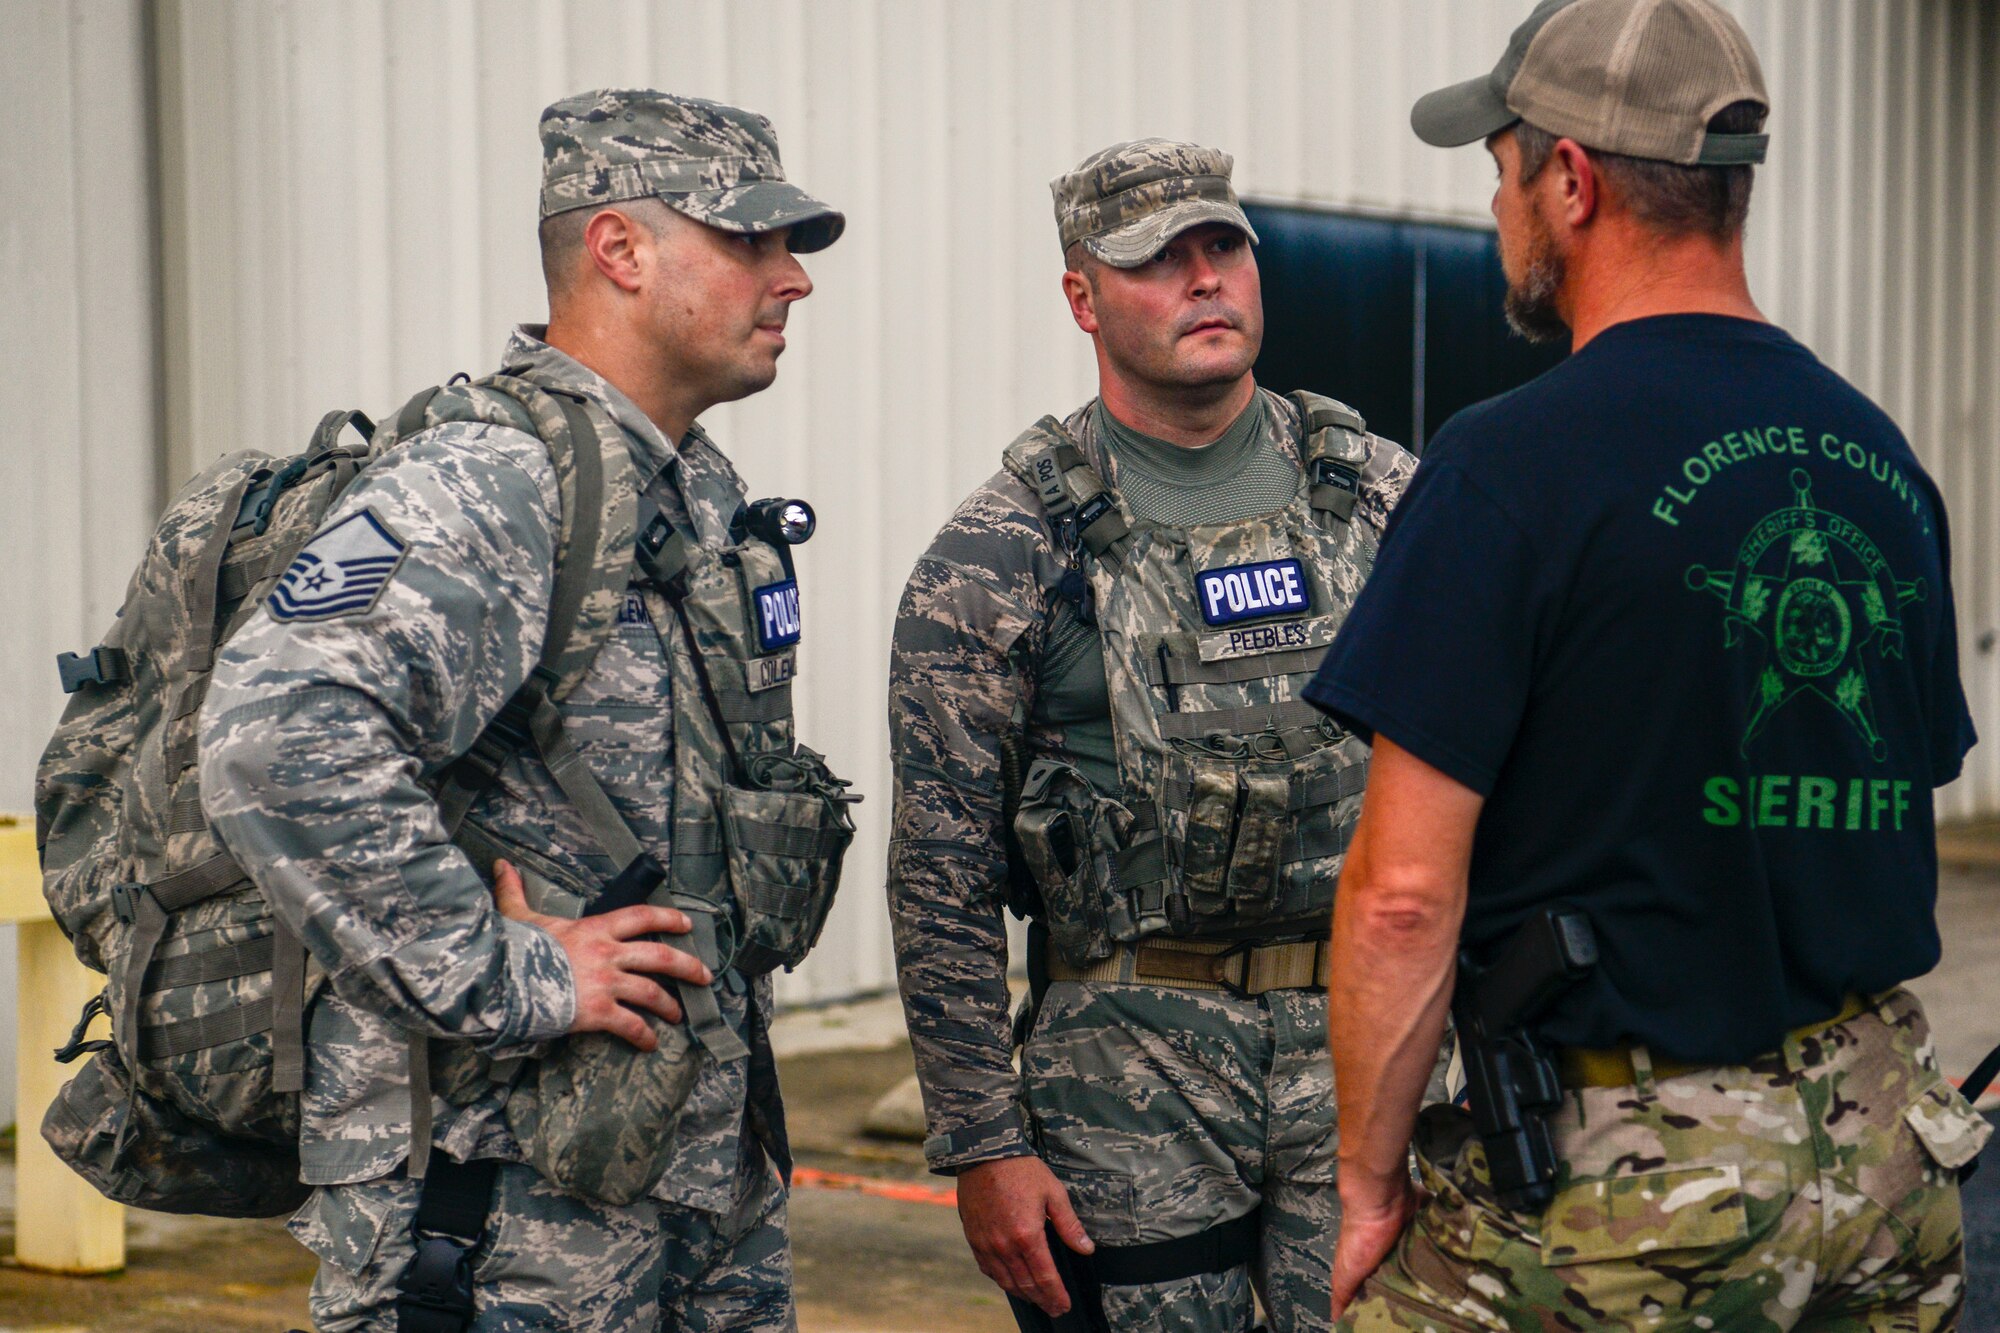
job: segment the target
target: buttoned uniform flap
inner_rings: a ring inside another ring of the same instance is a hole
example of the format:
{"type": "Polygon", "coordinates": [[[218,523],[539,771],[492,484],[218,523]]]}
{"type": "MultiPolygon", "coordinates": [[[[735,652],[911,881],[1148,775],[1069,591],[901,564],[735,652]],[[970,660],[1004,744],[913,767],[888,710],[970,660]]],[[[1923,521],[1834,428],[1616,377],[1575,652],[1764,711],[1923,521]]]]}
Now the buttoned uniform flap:
{"type": "Polygon", "coordinates": [[[415,1210],[420,1183],[397,1178],[361,1184],[317,1188],[286,1225],[293,1237],[322,1261],[351,1275],[360,1275],[370,1263],[392,1221],[406,1228],[415,1210]]]}
{"type": "Polygon", "coordinates": [[[1733,1163],[1681,1167],[1643,1174],[1614,1176],[1575,1183],[1558,1192],[1544,1214],[1541,1227],[1543,1264],[1549,1266],[1602,1262],[1667,1251],[1711,1249],[1746,1239],[1748,1224],[1739,1166],[1733,1163]]]}
{"type": "Polygon", "coordinates": [[[1993,1125],[1977,1112],[1958,1091],[1945,1082],[1935,1083],[1905,1111],[1903,1117],[1931,1157],[1939,1166],[1951,1169],[1963,1168],[1977,1157],[1993,1133],[1993,1125]]]}

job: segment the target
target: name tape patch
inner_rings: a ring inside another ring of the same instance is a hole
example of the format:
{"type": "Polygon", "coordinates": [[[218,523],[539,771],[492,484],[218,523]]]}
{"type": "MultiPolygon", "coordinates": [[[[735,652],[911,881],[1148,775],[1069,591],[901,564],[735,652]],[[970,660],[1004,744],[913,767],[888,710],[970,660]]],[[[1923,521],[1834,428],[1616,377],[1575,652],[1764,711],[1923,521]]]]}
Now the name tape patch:
{"type": "Polygon", "coordinates": [[[788,579],[755,590],[756,626],[760,650],[768,652],[798,643],[801,637],[801,623],[799,590],[795,580],[788,579]]]}
{"type": "Polygon", "coordinates": [[[1333,640],[1337,624],[1335,617],[1323,616],[1312,619],[1246,626],[1201,636],[1197,644],[1200,660],[1207,663],[1272,653],[1327,647],[1333,640]]]}
{"type": "Polygon", "coordinates": [[[641,594],[637,590],[627,589],[616,620],[616,625],[621,628],[628,627],[651,627],[652,621],[641,594]]]}
{"type": "Polygon", "coordinates": [[[795,678],[797,666],[797,654],[786,653],[779,655],[754,658],[746,664],[746,687],[749,693],[759,693],[782,685],[795,678]]]}
{"type": "Polygon", "coordinates": [[[1299,559],[1285,559],[1198,572],[1197,591],[1202,617],[1209,626],[1222,626],[1270,616],[1295,614],[1310,610],[1310,595],[1299,559]]]}
{"type": "Polygon", "coordinates": [[[272,617],[281,621],[314,621],[364,613],[372,607],[404,557],[407,545],[370,511],[366,509],[318,533],[299,551],[266,601],[272,617]]]}

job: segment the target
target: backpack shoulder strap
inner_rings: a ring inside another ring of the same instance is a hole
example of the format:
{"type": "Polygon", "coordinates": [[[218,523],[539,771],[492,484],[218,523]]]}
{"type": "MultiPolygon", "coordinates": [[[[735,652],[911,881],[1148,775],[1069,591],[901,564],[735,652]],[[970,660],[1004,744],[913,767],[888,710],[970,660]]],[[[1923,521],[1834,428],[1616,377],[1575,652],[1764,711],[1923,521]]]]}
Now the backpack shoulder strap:
{"type": "Polygon", "coordinates": [[[1361,474],[1369,456],[1364,419],[1354,409],[1336,400],[1306,391],[1296,391],[1286,396],[1300,413],[1302,436],[1301,460],[1310,486],[1309,497],[1312,508],[1342,522],[1350,521],[1358,502],[1361,474]]]}
{"type": "Polygon", "coordinates": [[[421,392],[394,417],[393,439],[398,441],[447,421],[479,421],[533,434],[543,444],[556,477],[559,500],[556,565],[547,634],[536,670],[551,698],[560,702],[581,680],[613,628],[631,570],[637,511],[637,476],[621,431],[603,410],[583,396],[545,387],[517,376],[498,375],[421,392]]]}

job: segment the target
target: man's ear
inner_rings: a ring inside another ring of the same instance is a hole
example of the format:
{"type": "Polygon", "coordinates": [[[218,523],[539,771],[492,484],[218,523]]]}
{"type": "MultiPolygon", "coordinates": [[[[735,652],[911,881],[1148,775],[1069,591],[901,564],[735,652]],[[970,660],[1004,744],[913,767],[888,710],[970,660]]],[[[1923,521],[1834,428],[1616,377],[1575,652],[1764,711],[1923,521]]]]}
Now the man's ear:
{"type": "Polygon", "coordinates": [[[1549,177],[1558,216],[1573,230],[1586,226],[1597,216],[1601,201],[1602,179],[1585,149],[1573,139],[1563,138],[1556,143],[1545,171],[1549,177]]]}
{"type": "Polygon", "coordinates": [[[623,292],[636,292],[640,288],[646,263],[655,242],[652,234],[634,219],[614,208],[606,208],[591,217],[584,230],[584,250],[598,271],[623,292]]]}
{"type": "Polygon", "coordinates": [[[1089,334],[1095,334],[1100,329],[1094,306],[1094,293],[1089,282],[1080,272],[1066,270],[1062,276],[1062,286],[1074,320],[1080,329],[1089,334]]]}

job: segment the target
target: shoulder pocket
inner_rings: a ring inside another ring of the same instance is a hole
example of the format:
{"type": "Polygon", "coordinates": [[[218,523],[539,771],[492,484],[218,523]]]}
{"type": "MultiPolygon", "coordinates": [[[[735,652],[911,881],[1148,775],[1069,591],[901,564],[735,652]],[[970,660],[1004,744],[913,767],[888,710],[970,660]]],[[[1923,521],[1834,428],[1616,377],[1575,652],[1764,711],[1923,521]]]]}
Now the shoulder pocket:
{"type": "Polygon", "coordinates": [[[1904,1118],[1931,1158],[1941,1167],[1962,1171],[1972,1163],[1993,1133],[1993,1126],[1983,1117],[1950,1085],[1940,1082],[1930,1088],[1904,1112],[1904,1118]]]}
{"type": "Polygon", "coordinates": [[[1676,1169],[1574,1184],[1557,1195],[1542,1219],[1543,1264],[1547,1266],[1608,1261],[1661,1251],[1709,1249],[1746,1239],[1748,1227],[1739,1169],[1733,1164],[1676,1169]]]}

